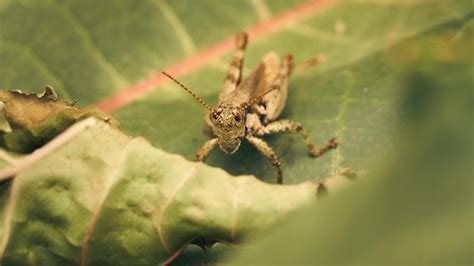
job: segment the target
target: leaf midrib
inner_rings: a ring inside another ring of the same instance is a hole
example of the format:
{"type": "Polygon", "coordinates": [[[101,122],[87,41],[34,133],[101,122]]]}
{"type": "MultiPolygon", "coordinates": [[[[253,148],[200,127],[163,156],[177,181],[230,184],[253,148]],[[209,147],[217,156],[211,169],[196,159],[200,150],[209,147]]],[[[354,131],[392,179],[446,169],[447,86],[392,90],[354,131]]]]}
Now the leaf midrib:
{"type": "MultiPolygon", "coordinates": [[[[275,16],[268,20],[259,23],[245,30],[252,40],[260,39],[286,27],[288,23],[298,21],[321,10],[321,9],[331,5],[339,0],[312,0],[297,6],[275,16]]],[[[154,72],[148,78],[139,81],[124,89],[120,90],[114,95],[95,105],[95,106],[107,112],[113,111],[123,106],[132,102],[139,97],[148,93],[154,88],[168,81],[168,79],[164,77],[158,72],[154,72]]],[[[192,56],[184,59],[174,65],[164,69],[168,73],[176,77],[181,76],[209,62],[217,57],[234,49],[234,37],[232,36],[208,48],[203,50],[192,56]]]]}

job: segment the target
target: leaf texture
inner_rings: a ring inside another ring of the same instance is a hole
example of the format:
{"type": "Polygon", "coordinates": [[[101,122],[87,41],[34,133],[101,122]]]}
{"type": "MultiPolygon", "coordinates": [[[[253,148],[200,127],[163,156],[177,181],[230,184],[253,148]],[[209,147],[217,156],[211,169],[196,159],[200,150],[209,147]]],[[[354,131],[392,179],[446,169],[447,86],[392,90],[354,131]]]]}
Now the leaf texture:
{"type": "Polygon", "coordinates": [[[315,201],[320,183],[310,182],[289,186],[269,185],[251,176],[232,177],[222,170],[186,160],[181,156],[169,154],[154,148],[142,138],[131,139],[113,127],[94,118],[90,118],[77,124],[62,134],[75,133],[68,142],[41,160],[32,164],[14,178],[7,197],[3,198],[3,224],[2,265],[63,265],[67,264],[98,265],[151,265],[170,261],[194,239],[201,236],[233,242],[259,231],[267,229],[296,209],[315,201]]]}
{"type": "Polygon", "coordinates": [[[18,153],[29,153],[45,144],[74,123],[85,118],[93,116],[106,121],[116,127],[119,127],[119,123],[109,115],[96,109],[77,109],[72,102],[59,100],[55,92],[52,87],[47,86],[43,92],[39,94],[33,93],[26,93],[19,91],[6,90],[0,91],[1,116],[4,121],[3,132],[0,133],[0,146],[7,150],[18,153]]]}

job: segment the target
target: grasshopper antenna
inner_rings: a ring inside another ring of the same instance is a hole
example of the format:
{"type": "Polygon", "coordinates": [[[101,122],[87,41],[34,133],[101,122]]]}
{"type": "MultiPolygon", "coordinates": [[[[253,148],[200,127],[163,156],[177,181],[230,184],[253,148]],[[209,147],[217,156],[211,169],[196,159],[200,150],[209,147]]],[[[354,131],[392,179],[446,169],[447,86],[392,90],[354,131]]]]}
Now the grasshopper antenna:
{"type": "Polygon", "coordinates": [[[243,108],[246,109],[262,99],[264,96],[270,92],[279,88],[279,86],[273,86],[273,87],[260,95],[255,97],[242,105],[243,108]]]}
{"type": "Polygon", "coordinates": [[[211,111],[211,107],[201,98],[198,96],[184,85],[173,77],[167,73],[163,71],[161,71],[162,74],[166,76],[170,79],[176,83],[181,87],[193,97],[200,103],[204,106],[210,111],[211,111]]]}

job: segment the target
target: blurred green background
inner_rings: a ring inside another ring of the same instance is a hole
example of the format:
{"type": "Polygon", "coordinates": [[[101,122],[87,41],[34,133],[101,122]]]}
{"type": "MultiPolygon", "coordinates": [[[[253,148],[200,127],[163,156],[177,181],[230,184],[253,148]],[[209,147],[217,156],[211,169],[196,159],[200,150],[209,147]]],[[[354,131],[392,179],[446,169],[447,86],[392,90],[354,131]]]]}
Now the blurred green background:
{"type": "MultiPolygon", "coordinates": [[[[304,17],[296,18],[256,40],[250,40],[245,65],[245,74],[249,72],[268,51],[294,54],[297,66],[290,82],[290,94],[283,117],[301,122],[316,142],[321,143],[335,136],[342,143],[338,149],[316,160],[307,157],[304,145],[299,136],[275,136],[268,139],[283,161],[285,183],[296,183],[334,174],[341,168],[350,166],[363,176],[354,186],[301,212],[266,236],[250,250],[235,253],[220,245],[206,254],[191,246],[175,264],[208,263],[226,261],[238,264],[375,264],[421,264],[473,265],[473,171],[472,167],[473,133],[473,2],[469,0],[352,0],[334,1],[304,17]],[[317,55],[325,57],[325,62],[312,68],[301,67],[317,55]]],[[[238,32],[293,9],[306,1],[269,0],[227,1],[208,0],[190,1],[164,1],[160,0],[126,1],[55,1],[1,0],[0,5],[0,88],[40,91],[46,83],[52,85],[63,98],[78,100],[78,105],[83,107],[96,104],[158,71],[193,55],[238,32]]],[[[141,98],[112,112],[129,135],[144,136],[157,147],[192,159],[196,150],[208,138],[202,131],[205,110],[174,84],[167,83],[141,98]]],[[[274,182],[275,171],[271,165],[248,145],[243,145],[237,154],[229,156],[217,151],[210,157],[209,164],[220,167],[234,174],[254,174],[268,182],[274,182]]],[[[230,54],[225,54],[178,78],[211,104],[216,102],[230,54]]]]}

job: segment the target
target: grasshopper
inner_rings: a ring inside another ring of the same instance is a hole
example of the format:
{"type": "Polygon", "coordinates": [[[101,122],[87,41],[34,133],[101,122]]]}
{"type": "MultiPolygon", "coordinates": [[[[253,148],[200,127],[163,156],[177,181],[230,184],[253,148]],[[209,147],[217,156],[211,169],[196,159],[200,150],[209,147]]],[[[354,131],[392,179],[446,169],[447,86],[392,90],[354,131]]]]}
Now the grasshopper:
{"type": "Polygon", "coordinates": [[[218,104],[212,108],[202,99],[180,82],[165,72],[161,72],[183,88],[209,111],[205,117],[206,123],[212,132],[212,138],[203,144],[196,154],[196,161],[204,161],[217,145],[226,153],[232,154],[238,150],[242,140],[246,140],[250,143],[277,168],[277,183],[282,184],[283,180],[282,162],[270,146],[260,137],[277,133],[300,133],[309,151],[310,156],[317,157],[331,149],[336,148],[338,144],[334,138],[330,139],[326,145],[320,148],[316,148],[306,131],[299,122],[288,120],[276,120],[282,112],[286,102],[288,91],[288,79],[293,66],[293,59],[291,55],[285,55],[281,60],[275,52],[271,52],[266,55],[258,66],[246,79],[242,80],[242,69],[244,58],[244,52],[247,45],[248,35],[242,32],[237,34],[235,39],[236,49],[226,75],[223,86],[220,92],[218,104]]]}

